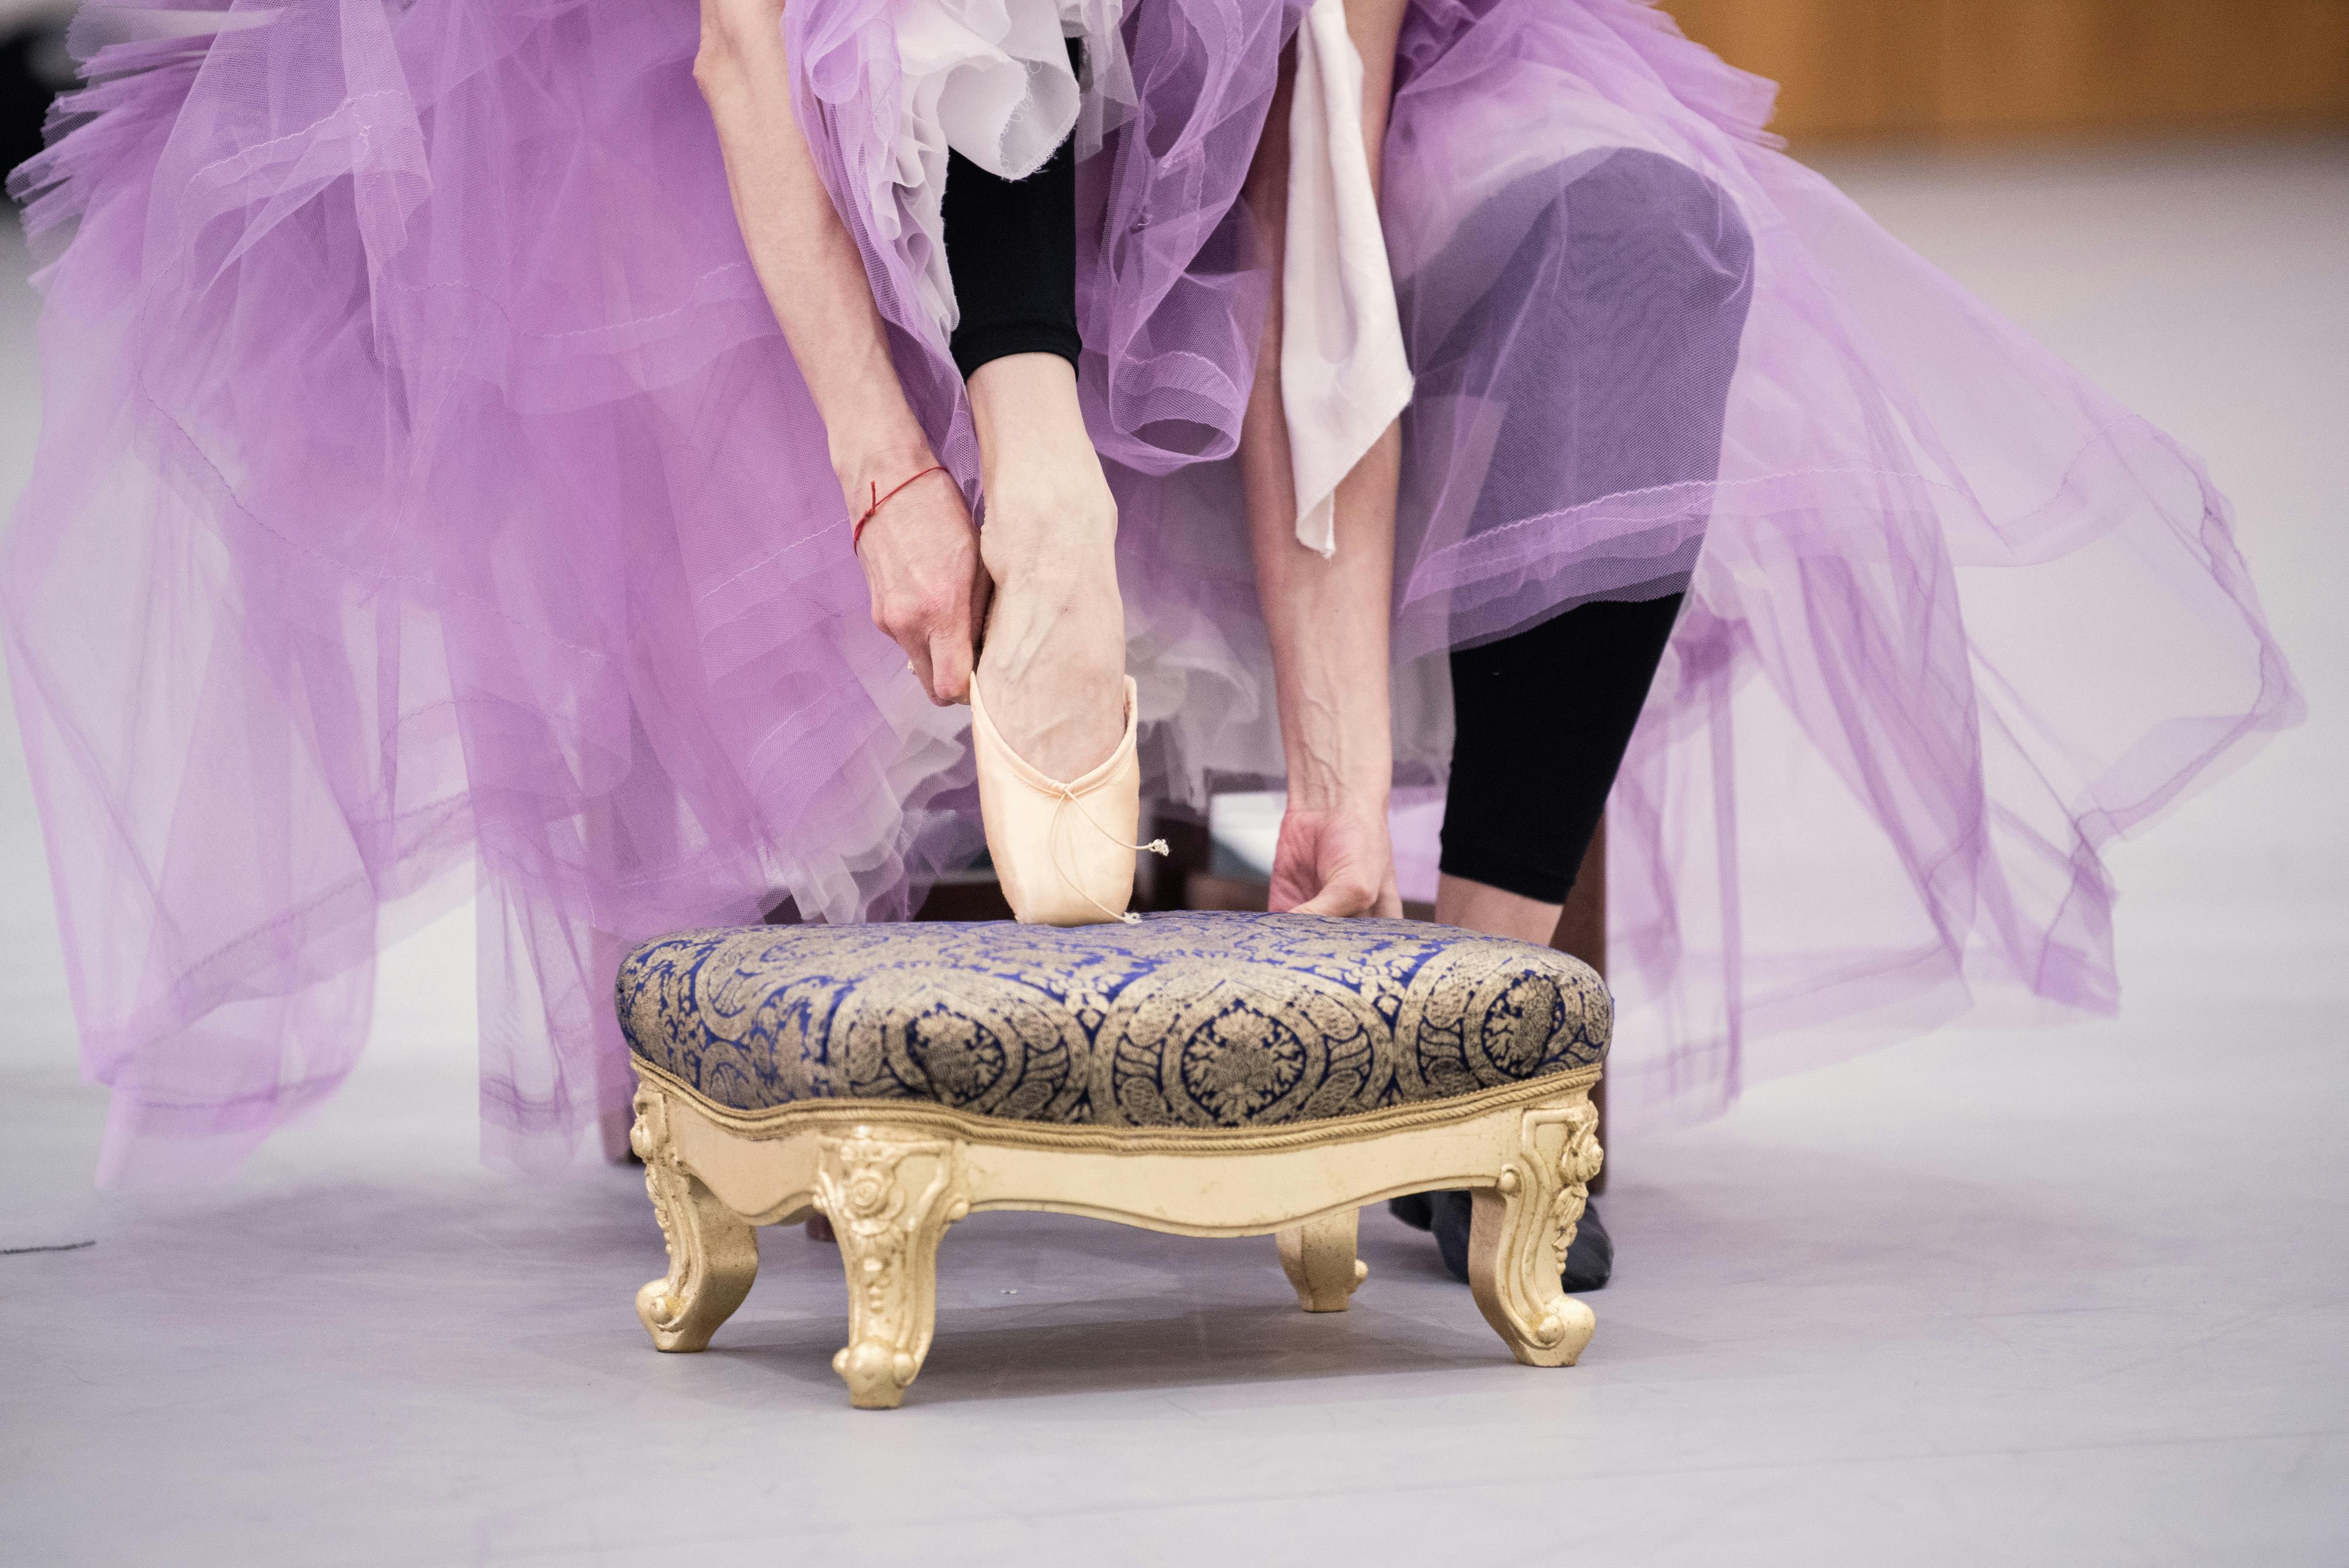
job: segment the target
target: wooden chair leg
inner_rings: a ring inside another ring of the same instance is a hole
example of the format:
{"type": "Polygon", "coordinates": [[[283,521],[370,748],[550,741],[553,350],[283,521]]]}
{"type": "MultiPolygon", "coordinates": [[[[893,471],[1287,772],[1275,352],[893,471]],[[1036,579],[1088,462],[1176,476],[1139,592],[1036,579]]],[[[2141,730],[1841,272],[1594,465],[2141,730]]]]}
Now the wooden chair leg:
{"type": "Polygon", "coordinates": [[[1472,1292],[1482,1314],[1523,1365],[1540,1366],[1571,1366],[1595,1330],[1595,1315],[1584,1303],[1563,1294],[1560,1284],[1564,1258],[1583,1212],[1588,1183],[1600,1165],[1594,1109],[1586,1102],[1524,1113],[1516,1143],[1494,1188],[1475,1190],[1468,1262],[1472,1292]]]}
{"type": "Polygon", "coordinates": [[[1367,1266],[1357,1258],[1359,1210],[1349,1210],[1277,1233],[1279,1261],[1305,1311],[1314,1313],[1346,1311],[1351,1294],[1368,1275],[1367,1266]]]}
{"type": "Polygon", "coordinates": [[[670,1266],[663,1278],[647,1282],[637,1293],[636,1309],[657,1348],[668,1352],[697,1352],[706,1348],[712,1334],[742,1303],[756,1278],[758,1261],[755,1228],[709,1191],[678,1159],[669,1143],[666,1099],[653,1089],[638,1090],[631,1141],[646,1169],[646,1184],[667,1246],[670,1266]]]}
{"type": "Polygon", "coordinates": [[[861,1408],[895,1408],[925,1360],[935,1329],[936,1249],[946,1229],[969,1212],[959,1147],[954,1141],[862,1125],[845,1137],[823,1140],[818,1172],[818,1205],[831,1220],[841,1249],[850,1295],[850,1343],[834,1356],[833,1367],[849,1386],[852,1406],[861,1408]]]}

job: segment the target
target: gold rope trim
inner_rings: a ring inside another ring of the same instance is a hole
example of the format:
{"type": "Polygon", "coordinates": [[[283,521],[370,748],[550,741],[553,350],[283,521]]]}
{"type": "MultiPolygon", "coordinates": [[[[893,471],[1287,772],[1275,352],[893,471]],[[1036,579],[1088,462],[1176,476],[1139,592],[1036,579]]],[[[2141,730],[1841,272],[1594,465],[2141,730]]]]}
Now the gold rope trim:
{"type": "Polygon", "coordinates": [[[972,1141],[1053,1151],[1222,1155],[1312,1147],[1418,1127],[1472,1120],[1494,1110],[1590,1088],[1599,1083],[1603,1067],[1598,1064],[1444,1099],[1269,1128],[1103,1127],[1000,1119],[916,1101],[826,1098],[748,1111],[724,1107],[663,1069],[632,1055],[631,1062],[641,1081],[687,1103],[707,1120],[729,1132],[765,1141],[824,1127],[874,1123],[940,1131],[972,1141]]]}

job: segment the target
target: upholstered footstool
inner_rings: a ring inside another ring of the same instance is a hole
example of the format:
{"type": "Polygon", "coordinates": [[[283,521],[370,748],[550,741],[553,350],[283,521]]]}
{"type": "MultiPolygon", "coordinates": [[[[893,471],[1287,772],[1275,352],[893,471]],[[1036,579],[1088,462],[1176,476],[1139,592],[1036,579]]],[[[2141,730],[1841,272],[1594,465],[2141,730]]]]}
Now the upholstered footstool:
{"type": "Polygon", "coordinates": [[[999,923],[763,928],[686,933],[645,944],[622,965],[616,1001],[640,1080],[633,1139],[669,1251],[669,1270],[637,1293],[638,1313],[660,1350],[698,1351],[749,1293],[758,1263],[753,1227],[826,1214],[837,1237],[850,1287],[849,1342],[833,1361],[858,1407],[896,1407],[933,1340],[936,1251],[947,1228],[982,1209],[1050,1210],[1200,1237],[1276,1234],[1279,1257],[1307,1311],[1341,1311],[1367,1272],[1354,1253],[1358,1207],[1416,1190],[1469,1189],[1474,1194],[1470,1268],[1474,1300],[1521,1363],[1570,1366],[1593,1334],[1593,1314],[1560,1291],[1561,1264],[1601,1158],[1589,1093],[1599,1075],[1612,1022],[1608,994],[1590,969],[1549,950],[1414,922],[1199,912],[1070,929],[999,923]]]}

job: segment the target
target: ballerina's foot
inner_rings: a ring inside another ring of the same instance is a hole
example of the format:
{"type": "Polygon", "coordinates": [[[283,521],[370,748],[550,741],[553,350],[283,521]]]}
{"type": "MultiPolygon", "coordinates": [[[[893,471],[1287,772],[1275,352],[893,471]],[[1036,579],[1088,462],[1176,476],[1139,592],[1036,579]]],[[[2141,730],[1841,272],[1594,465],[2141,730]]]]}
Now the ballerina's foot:
{"type": "Polygon", "coordinates": [[[1116,504],[1084,426],[1072,369],[1054,354],[1020,354],[989,361],[970,378],[973,414],[985,466],[986,514],[980,535],[980,557],[994,586],[993,606],[970,691],[979,803],[993,864],[1008,903],[1022,922],[1071,926],[1128,919],[1135,867],[1137,845],[1140,791],[1133,683],[1124,674],[1124,621],[1115,561],[1116,504]]]}
{"type": "MultiPolygon", "coordinates": [[[[1110,540],[1114,521],[1102,486],[1102,515],[1059,512],[1050,548],[1019,552],[1009,546],[1038,536],[1015,524],[981,545],[997,585],[994,612],[971,691],[978,790],[987,837],[1001,888],[1016,917],[1025,922],[1068,926],[1128,919],[1138,847],[1165,852],[1164,844],[1139,845],[1140,772],[1134,750],[1133,684],[1123,673],[1123,623],[1110,540]]],[[[989,528],[1005,511],[991,512],[989,528]]]]}
{"type": "Polygon", "coordinates": [[[996,591],[978,668],[995,729],[1010,752],[1050,781],[1074,781],[1110,757],[1124,732],[1124,623],[1115,562],[1116,504],[1083,421],[1074,372],[1066,360],[1050,353],[1020,353],[992,360],[973,371],[968,387],[985,470],[986,514],[979,537],[981,558],[996,591]]]}
{"type": "Polygon", "coordinates": [[[1058,548],[1040,548],[999,563],[1002,551],[988,551],[996,594],[978,666],[991,719],[1009,748],[1049,780],[1073,781],[1100,764],[1117,747],[1124,732],[1124,628],[1112,543],[1113,521],[1106,527],[1081,522],[1067,530],[1077,536],[1058,548]]]}

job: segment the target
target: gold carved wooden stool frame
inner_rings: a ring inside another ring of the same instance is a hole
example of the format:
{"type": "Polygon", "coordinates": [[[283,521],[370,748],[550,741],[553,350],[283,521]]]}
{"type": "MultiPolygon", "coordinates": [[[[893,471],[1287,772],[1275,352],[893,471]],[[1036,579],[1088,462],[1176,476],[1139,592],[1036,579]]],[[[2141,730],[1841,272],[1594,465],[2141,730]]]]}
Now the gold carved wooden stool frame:
{"type": "Polygon", "coordinates": [[[1475,1302],[1521,1364],[1572,1366],[1594,1333],[1593,1312],[1560,1290],[1561,1268],[1602,1159],[1591,1096],[1598,1066],[1449,1099],[1311,1124],[1259,1129],[1100,1128],[996,1120],[916,1102],[819,1100],[748,1113],[720,1107],[663,1071],[640,1062],[632,1141],[668,1247],[668,1272],[637,1293],[636,1310],[660,1351],[699,1351],[749,1293],[758,1265],[755,1228],[825,1213],[836,1234],[850,1291],[849,1342],[833,1361],[857,1408],[895,1408],[920,1369],[934,1336],[936,1246],[947,1228],[977,1210],[1050,1210],[1191,1236],[1277,1235],[1278,1258],[1307,1312],[1342,1312],[1368,1271],[1355,1257],[1359,1208],[1413,1191],[1464,1189],[1474,1192],[1469,1270],[1475,1302]]]}

